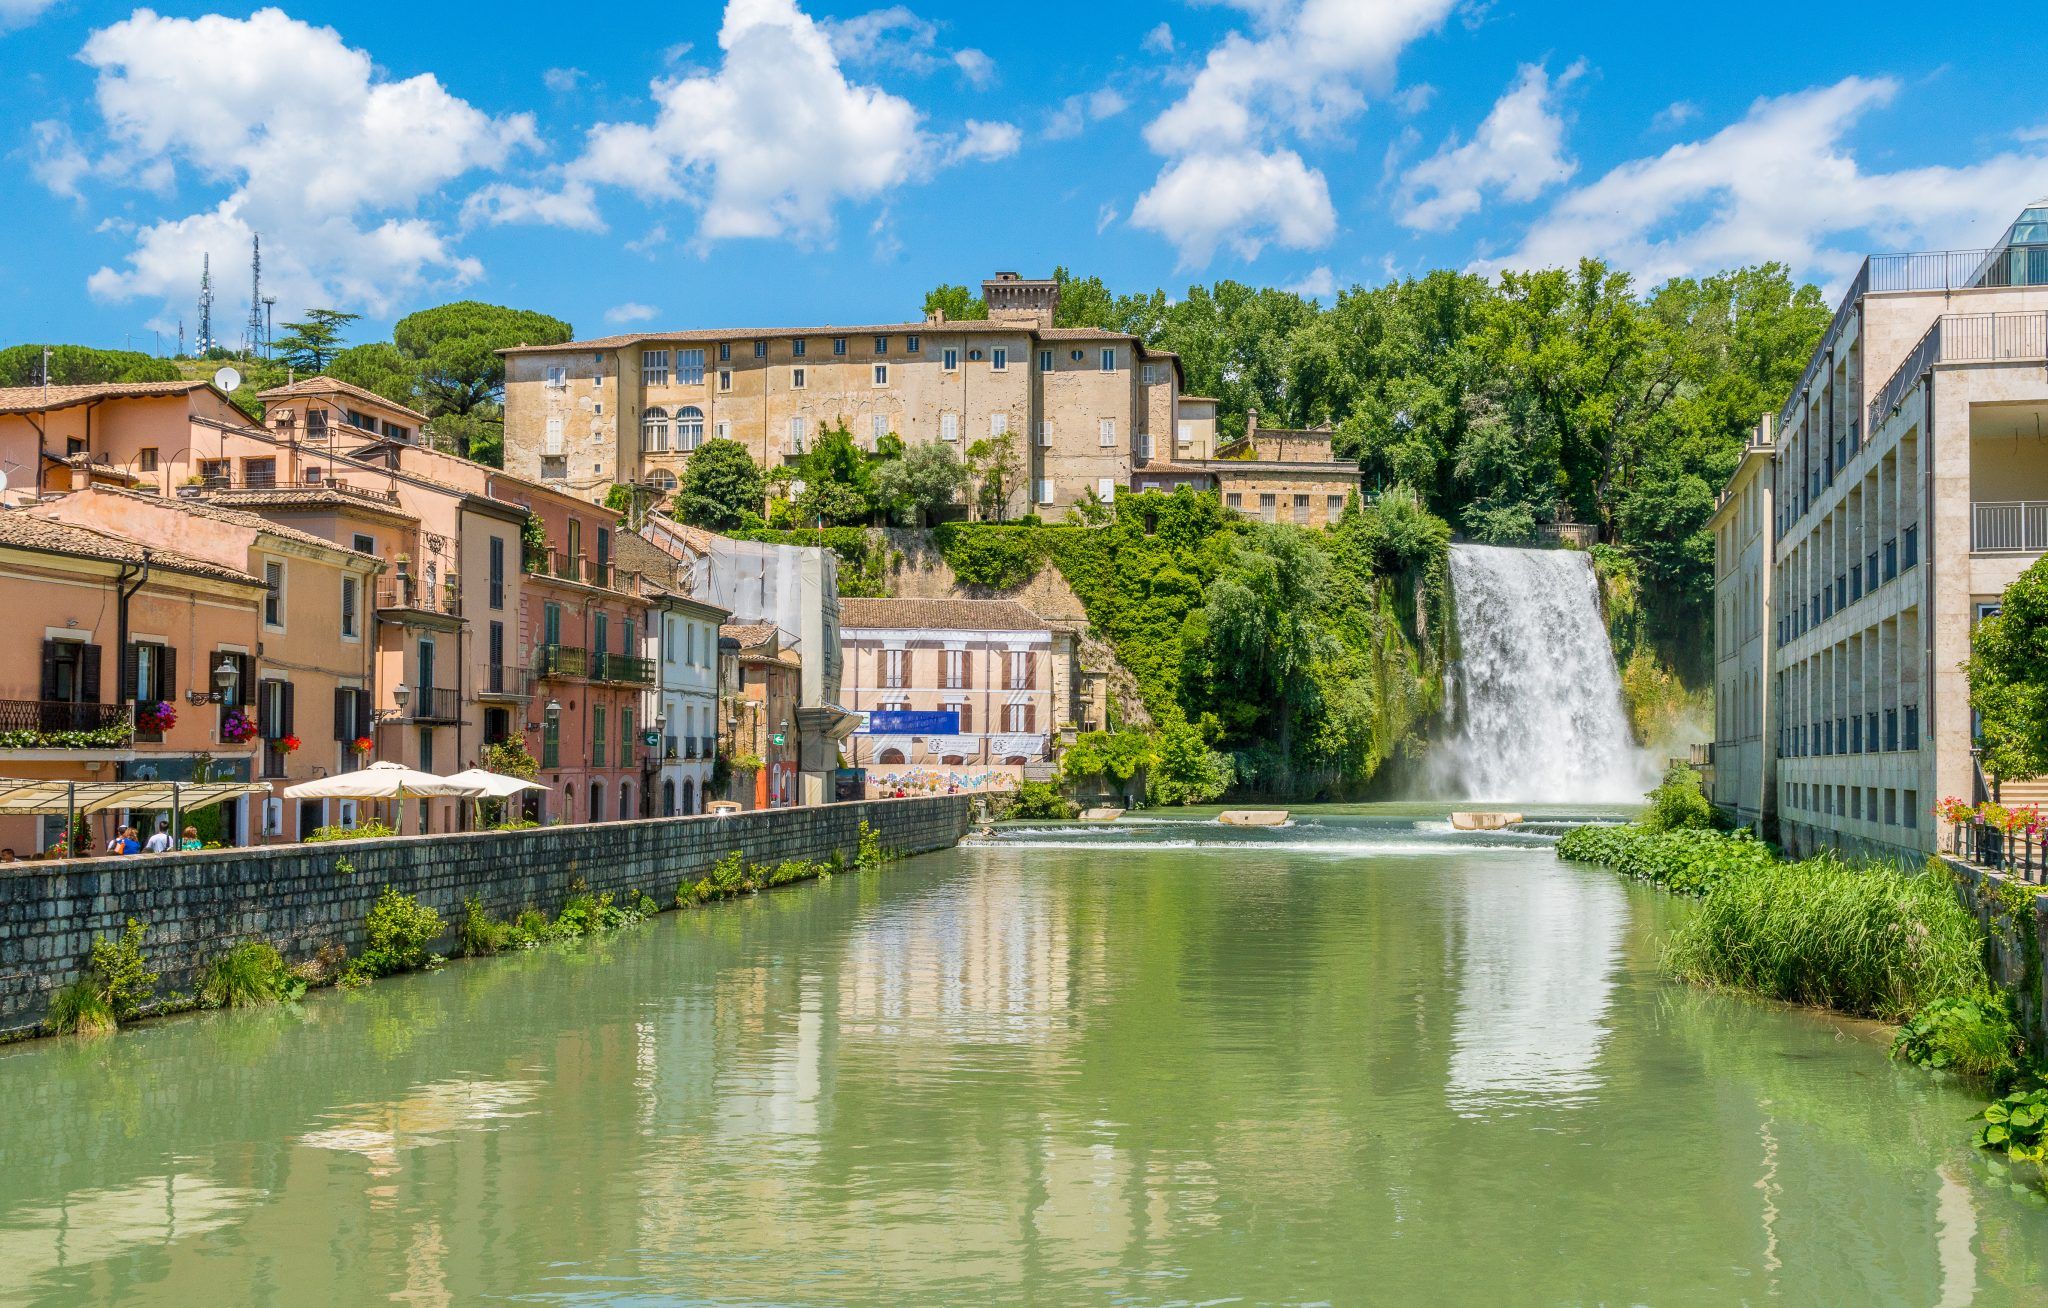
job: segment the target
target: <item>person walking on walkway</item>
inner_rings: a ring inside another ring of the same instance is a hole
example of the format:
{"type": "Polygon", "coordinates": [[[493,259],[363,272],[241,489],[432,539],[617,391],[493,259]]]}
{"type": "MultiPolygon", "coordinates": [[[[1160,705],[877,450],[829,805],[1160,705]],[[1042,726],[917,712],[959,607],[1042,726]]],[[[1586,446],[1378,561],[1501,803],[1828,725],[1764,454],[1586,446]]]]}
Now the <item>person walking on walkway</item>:
{"type": "Polygon", "coordinates": [[[152,854],[167,852],[173,848],[173,842],[169,829],[169,818],[159,816],[156,820],[154,832],[144,846],[145,851],[152,854]]]}

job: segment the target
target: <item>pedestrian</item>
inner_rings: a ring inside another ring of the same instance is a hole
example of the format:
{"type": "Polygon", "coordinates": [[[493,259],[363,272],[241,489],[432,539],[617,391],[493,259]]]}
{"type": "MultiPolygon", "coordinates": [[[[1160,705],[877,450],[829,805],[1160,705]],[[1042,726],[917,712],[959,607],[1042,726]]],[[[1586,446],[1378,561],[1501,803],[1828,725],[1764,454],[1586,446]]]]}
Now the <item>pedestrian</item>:
{"type": "Polygon", "coordinates": [[[171,850],[173,846],[173,839],[170,833],[168,818],[160,816],[156,820],[154,832],[148,839],[144,847],[145,851],[152,854],[159,854],[171,850]]]}
{"type": "Polygon", "coordinates": [[[122,852],[122,845],[126,832],[125,828],[116,830],[109,840],[105,847],[106,852],[118,854],[122,852]]]}
{"type": "Polygon", "coordinates": [[[194,851],[202,849],[202,844],[195,826],[188,825],[184,828],[179,848],[185,851],[194,851]]]}
{"type": "Polygon", "coordinates": [[[10,864],[17,861],[16,853],[12,847],[0,847],[0,864],[10,864]]]}
{"type": "Polygon", "coordinates": [[[123,829],[120,836],[118,853],[125,855],[132,855],[140,853],[142,848],[136,828],[131,826],[123,829]]]}

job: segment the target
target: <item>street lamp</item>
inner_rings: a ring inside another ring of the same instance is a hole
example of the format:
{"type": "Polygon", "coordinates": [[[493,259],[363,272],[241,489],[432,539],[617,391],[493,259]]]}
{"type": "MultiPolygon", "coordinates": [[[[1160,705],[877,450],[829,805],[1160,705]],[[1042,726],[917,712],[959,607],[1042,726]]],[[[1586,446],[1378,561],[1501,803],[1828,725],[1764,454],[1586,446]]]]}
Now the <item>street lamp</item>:
{"type": "Polygon", "coordinates": [[[562,712],[559,700],[551,698],[544,709],[544,717],[547,724],[552,727],[558,724],[562,712]]]}
{"type": "Polygon", "coordinates": [[[240,674],[238,667],[230,656],[224,654],[220,665],[212,671],[212,681],[216,689],[212,691],[188,690],[186,696],[189,702],[195,705],[225,702],[231,690],[239,680],[240,674]]]}

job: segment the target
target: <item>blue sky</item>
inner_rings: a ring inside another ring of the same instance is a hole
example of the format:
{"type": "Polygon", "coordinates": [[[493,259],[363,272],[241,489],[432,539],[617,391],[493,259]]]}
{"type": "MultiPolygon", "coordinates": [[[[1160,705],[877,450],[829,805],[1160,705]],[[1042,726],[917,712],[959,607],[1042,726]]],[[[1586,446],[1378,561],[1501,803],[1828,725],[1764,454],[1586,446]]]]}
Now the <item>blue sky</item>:
{"type": "Polygon", "coordinates": [[[0,210],[0,344],[51,340],[152,348],[156,331],[193,330],[200,251],[214,256],[217,334],[231,341],[247,310],[248,233],[260,230],[279,322],[310,305],[361,311],[365,339],[408,310],[464,296],[547,310],[591,335],[643,326],[766,325],[911,317],[928,285],[1063,264],[1132,290],[1230,277],[1322,293],[1441,266],[1493,270],[1604,255],[1650,281],[1772,257],[1837,286],[1865,250],[1982,244],[2048,185],[2048,107],[2025,60],[1979,58],[2009,11],[1866,5],[1853,18],[1818,6],[1734,3],[1689,8],[1469,0],[1222,0],[1154,5],[938,6],[715,0],[575,11],[512,0],[497,7],[314,2],[265,9],[169,4],[150,10],[72,0],[0,0],[9,204],[0,210]]]}

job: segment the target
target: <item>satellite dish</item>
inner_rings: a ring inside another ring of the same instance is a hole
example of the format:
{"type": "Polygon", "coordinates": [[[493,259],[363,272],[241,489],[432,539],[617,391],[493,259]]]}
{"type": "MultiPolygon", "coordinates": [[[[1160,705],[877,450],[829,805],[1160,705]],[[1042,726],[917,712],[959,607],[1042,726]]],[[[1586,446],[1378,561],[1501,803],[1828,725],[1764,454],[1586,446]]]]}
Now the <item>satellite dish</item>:
{"type": "Polygon", "coordinates": [[[234,368],[230,366],[223,366],[214,375],[213,381],[215,386],[223,392],[231,393],[239,387],[242,381],[240,373],[234,368]]]}

